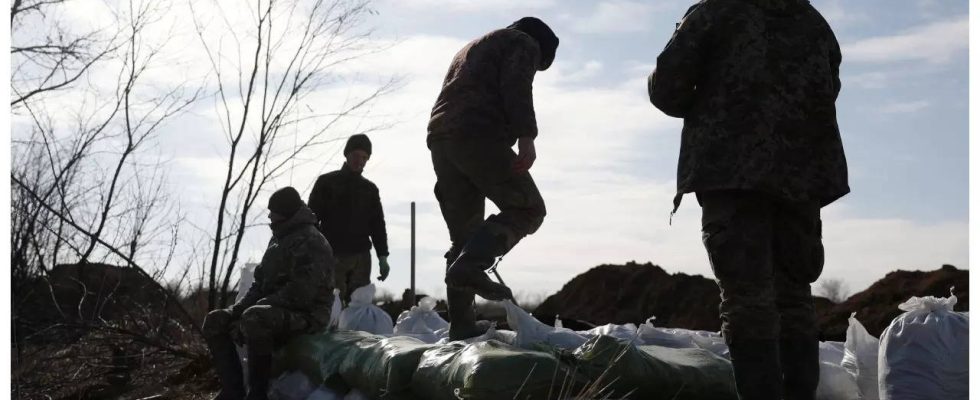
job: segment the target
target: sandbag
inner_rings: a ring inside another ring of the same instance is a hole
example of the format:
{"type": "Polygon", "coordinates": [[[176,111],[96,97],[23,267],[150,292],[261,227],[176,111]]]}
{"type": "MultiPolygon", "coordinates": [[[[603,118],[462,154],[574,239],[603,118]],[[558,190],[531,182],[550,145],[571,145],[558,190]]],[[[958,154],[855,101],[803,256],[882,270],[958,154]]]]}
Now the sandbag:
{"type": "Polygon", "coordinates": [[[328,326],[330,328],[334,328],[338,327],[342,310],[342,303],[339,295],[341,290],[335,288],[333,291],[334,296],[330,314],[330,320],[328,326]]]}
{"type": "Polygon", "coordinates": [[[471,400],[525,399],[543,399],[552,398],[559,392],[562,376],[568,372],[558,362],[554,355],[545,352],[525,350],[492,340],[469,344],[459,341],[428,350],[424,353],[412,378],[412,391],[420,398],[434,400],[455,400],[459,398],[471,400]]]}
{"type": "Polygon", "coordinates": [[[356,289],[352,294],[350,303],[347,308],[342,311],[340,315],[340,320],[338,324],[338,329],[345,331],[362,331],[380,335],[393,333],[393,323],[390,316],[380,308],[372,303],[376,289],[373,283],[356,289]]]}
{"type": "Polygon", "coordinates": [[[969,399],[969,320],[967,315],[952,310],[958,299],[952,293],[949,298],[923,297],[913,297],[899,306],[905,313],[895,318],[882,334],[878,362],[878,387],[881,400],[969,399]]]}
{"type": "Polygon", "coordinates": [[[533,349],[535,345],[543,343],[563,349],[573,349],[585,343],[588,339],[581,334],[565,328],[549,326],[539,321],[524,310],[509,300],[501,302],[505,310],[508,325],[517,332],[513,345],[527,349],[533,349]]]}
{"type": "Polygon", "coordinates": [[[340,382],[340,367],[351,351],[356,350],[354,344],[363,341],[380,341],[383,337],[369,334],[364,332],[351,331],[349,332],[326,332],[314,335],[302,335],[292,340],[285,346],[276,352],[273,357],[272,376],[282,377],[291,372],[298,372],[303,374],[311,384],[310,391],[314,389],[321,383],[326,383],[328,387],[346,393],[347,387],[340,382]]]}
{"type": "Polygon", "coordinates": [[[286,371],[281,374],[270,383],[268,396],[272,400],[303,400],[308,399],[341,400],[343,396],[339,396],[334,391],[329,389],[321,390],[310,379],[305,373],[297,371],[286,371]]]}
{"type": "Polygon", "coordinates": [[[418,339],[402,336],[396,336],[376,341],[360,341],[353,344],[354,348],[349,353],[340,368],[340,373],[346,383],[352,387],[361,391],[369,398],[401,398],[410,392],[412,377],[424,352],[437,346],[424,343],[418,339]]]}
{"type": "Polygon", "coordinates": [[[869,400],[879,400],[878,385],[878,376],[877,367],[878,361],[879,339],[872,336],[855,317],[855,312],[849,318],[849,325],[846,336],[844,356],[841,362],[842,367],[855,378],[859,393],[860,399],[869,400]]]}
{"type": "Polygon", "coordinates": [[[449,327],[449,323],[446,321],[434,310],[437,303],[436,299],[427,296],[422,298],[417,305],[408,310],[402,312],[397,319],[394,328],[394,334],[400,334],[413,333],[417,334],[424,333],[431,333],[449,327]]]}
{"type": "MultiPolygon", "coordinates": [[[[609,395],[613,398],[628,396],[639,399],[737,399],[730,362],[706,350],[693,348],[675,349],[657,346],[635,346],[627,341],[608,336],[598,336],[591,339],[572,353],[574,368],[586,376],[599,387],[609,386],[610,392],[602,392],[602,396],[609,395]]],[[[589,393],[590,398],[597,397],[595,393],[589,393]]]]}
{"type": "Polygon", "coordinates": [[[816,400],[859,400],[859,391],[855,377],[853,376],[839,364],[821,361],[819,382],[815,396],[816,400]]]}

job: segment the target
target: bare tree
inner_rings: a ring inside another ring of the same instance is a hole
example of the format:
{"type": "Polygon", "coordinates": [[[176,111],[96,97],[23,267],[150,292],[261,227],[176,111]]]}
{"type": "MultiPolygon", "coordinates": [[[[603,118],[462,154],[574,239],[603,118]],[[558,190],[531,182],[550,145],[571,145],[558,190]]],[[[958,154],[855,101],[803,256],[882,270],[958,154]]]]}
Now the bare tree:
{"type": "MultiPolygon", "coordinates": [[[[367,40],[371,32],[362,28],[363,19],[372,13],[367,0],[256,0],[251,3],[247,31],[232,22],[220,2],[208,3],[218,10],[210,21],[195,2],[190,3],[194,13],[198,36],[205,49],[215,80],[217,104],[216,109],[228,144],[227,163],[213,230],[211,256],[206,271],[208,277],[209,309],[227,306],[229,286],[234,268],[238,263],[242,242],[249,227],[257,223],[253,210],[256,200],[273,180],[297,165],[303,155],[337,138],[332,132],[343,120],[366,113],[374,101],[395,88],[395,80],[384,81],[371,90],[324,109],[320,105],[305,102],[306,97],[337,77],[336,70],[343,65],[374,50],[367,40]],[[207,29],[216,25],[221,32],[217,33],[207,29]],[[283,128],[303,126],[291,132],[283,128]]],[[[357,128],[349,134],[369,132],[381,128],[381,123],[357,128]]]]}
{"type": "Polygon", "coordinates": [[[817,294],[830,300],[836,304],[844,302],[849,296],[849,290],[847,285],[841,278],[830,278],[819,281],[817,285],[817,294]]]}

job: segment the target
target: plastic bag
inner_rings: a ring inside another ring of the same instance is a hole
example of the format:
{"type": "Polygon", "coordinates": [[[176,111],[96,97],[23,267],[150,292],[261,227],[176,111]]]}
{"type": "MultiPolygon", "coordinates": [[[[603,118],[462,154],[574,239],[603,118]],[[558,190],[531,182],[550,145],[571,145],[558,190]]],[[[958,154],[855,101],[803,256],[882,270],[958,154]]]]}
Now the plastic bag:
{"type": "Polygon", "coordinates": [[[882,400],[943,399],[967,399],[969,394],[969,318],[965,315],[952,310],[958,299],[952,293],[949,298],[923,297],[913,297],[898,307],[906,313],[895,318],[882,335],[878,363],[878,377],[879,391],[882,400]]]}
{"type": "Polygon", "coordinates": [[[339,295],[341,290],[335,288],[333,291],[334,296],[333,301],[331,308],[330,319],[328,327],[335,328],[339,325],[340,317],[342,310],[342,302],[339,295]]]}
{"type": "Polygon", "coordinates": [[[730,362],[705,350],[696,348],[674,349],[657,346],[635,346],[626,340],[600,335],[591,339],[572,353],[574,368],[600,387],[608,387],[610,392],[605,392],[598,395],[614,398],[626,396],[638,399],[737,399],[730,362]]]}
{"type": "Polygon", "coordinates": [[[352,294],[349,306],[340,313],[340,320],[338,326],[338,330],[361,331],[376,334],[393,334],[393,322],[386,312],[372,303],[376,289],[373,283],[354,290],[352,294]]]}
{"type": "Polygon", "coordinates": [[[556,328],[544,324],[510,301],[503,301],[502,304],[506,311],[508,325],[517,332],[513,344],[519,347],[529,349],[533,348],[535,344],[543,343],[563,349],[573,349],[585,343],[588,339],[579,333],[565,328],[556,328]]]}
{"type": "Polygon", "coordinates": [[[324,386],[320,386],[313,391],[305,400],[344,400],[345,396],[332,389],[328,388],[324,386]]]}
{"type": "Polygon", "coordinates": [[[525,399],[547,399],[549,393],[557,394],[560,390],[553,385],[560,385],[564,369],[553,355],[545,352],[524,350],[493,340],[468,344],[462,341],[457,341],[425,351],[412,378],[412,392],[420,398],[435,400],[454,400],[461,398],[470,400],[525,399]]]}
{"type": "Polygon", "coordinates": [[[856,312],[849,317],[849,326],[846,334],[845,349],[841,365],[846,371],[854,377],[859,391],[860,399],[871,400],[878,400],[878,373],[877,368],[878,362],[879,340],[869,334],[863,326],[855,317],[856,312]]]}
{"type": "Polygon", "coordinates": [[[815,398],[817,400],[856,400],[860,399],[858,386],[854,376],[853,376],[839,364],[822,361],[820,363],[820,376],[815,398]]]}
{"type": "Polygon", "coordinates": [[[239,282],[238,291],[236,295],[236,303],[244,297],[251,286],[254,280],[254,271],[258,264],[254,263],[245,263],[240,272],[240,278],[239,282]]]}
{"type": "MultiPolygon", "coordinates": [[[[303,400],[313,396],[317,388],[306,374],[299,371],[289,371],[283,373],[271,382],[269,388],[269,398],[273,400],[303,400]]],[[[343,397],[322,397],[331,400],[338,400],[343,397]]]]}
{"type": "Polygon", "coordinates": [[[623,339],[629,341],[635,341],[638,337],[638,329],[636,325],[631,323],[621,325],[617,324],[608,324],[591,329],[587,331],[581,331],[577,333],[590,338],[595,336],[604,335],[613,337],[619,339],[623,339]]]}
{"type": "Polygon", "coordinates": [[[407,334],[431,334],[441,329],[448,328],[450,324],[443,319],[434,309],[436,305],[436,300],[430,297],[423,297],[417,306],[413,306],[410,310],[403,311],[399,316],[395,324],[393,332],[400,335],[407,334]]]}
{"type": "Polygon", "coordinates": [[[418,365],[420,359],[425,351],[437,347],[413,338],[402,336],[397,336],[376,341],[362,341],[352,344],[354,348],[345,359],[340,369],[340,373],[346,383],[352,387],[359,390],[369,398],[379,398],[384,395],[398,397],[410,392],[412,376],[418,365]]]}

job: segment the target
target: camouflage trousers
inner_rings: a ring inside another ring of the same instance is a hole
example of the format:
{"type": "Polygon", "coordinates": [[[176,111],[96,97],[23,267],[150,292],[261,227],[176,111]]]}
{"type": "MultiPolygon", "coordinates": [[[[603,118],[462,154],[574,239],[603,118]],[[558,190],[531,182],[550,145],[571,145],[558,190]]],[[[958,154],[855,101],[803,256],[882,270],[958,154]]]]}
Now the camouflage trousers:
{"type": "Polygon", "coordinates": [[[702,238],[721,291],[720,311],[723,335],[729,344],[735,339],[758,340],[777,340],[781,337],[816,337],[817,329],[810,284],[816,281],[823,269],[824,255],[821,234],[820,206],[815,203],[788,203],[763,194],[744,191],[698,192],[698,200],[702,206],[702,238]]]}
{"type": "Polygon", "coordinates": [[[517,173],[511,169],[517,156],[507,143],[499,140],[466,138],[435,141],[430,144],[432,161],[437,180],[434,191],[449,232],[452,243],[451,253],[458,253],[478,227],[484,224],[485,200],[490,199],[501,212],[486,218],[507,236],[506,245],[507,251],[522,238],[535,232],[541,225],[546,213],[545,205],[536,185],[528,171],[517,173]]]}
{"type": "Polygon", "coordinates": [[[365,251],[360,253],[336,256],[338,261],[334,270],[334,287],[340,290],[340,297],[345,306],[350,303],[351,295],[353,291],[361,287],[366,286],[372,282],[370,276],[372,267],[370,251],[365,251]]]}
{"type": "Polygon", "coordinates": [[[248,346],[259,354],[270,354],[276,348],[296,336],[317,330],[306,314],[291,311],[278,307],[267,305],[256,305],[248,308],[236,319],[230,309],[219,309],[211,311],[206,317],[202,327],[202,334],[209,343],[215,341],[231,341],[248,346]]]}

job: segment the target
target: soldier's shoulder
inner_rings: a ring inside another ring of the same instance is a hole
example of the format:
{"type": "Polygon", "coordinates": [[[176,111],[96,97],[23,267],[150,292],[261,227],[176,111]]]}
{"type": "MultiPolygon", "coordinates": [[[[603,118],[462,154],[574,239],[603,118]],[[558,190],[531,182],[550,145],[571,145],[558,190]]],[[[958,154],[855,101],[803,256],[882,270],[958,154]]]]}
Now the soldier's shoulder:
{"type": "Polygon", "coordinates": [[[362,175],[361,176],[361,181],[362,185],[372,191],[377,192],[378,188],[376,184],[367,178],[362,175]]]}

